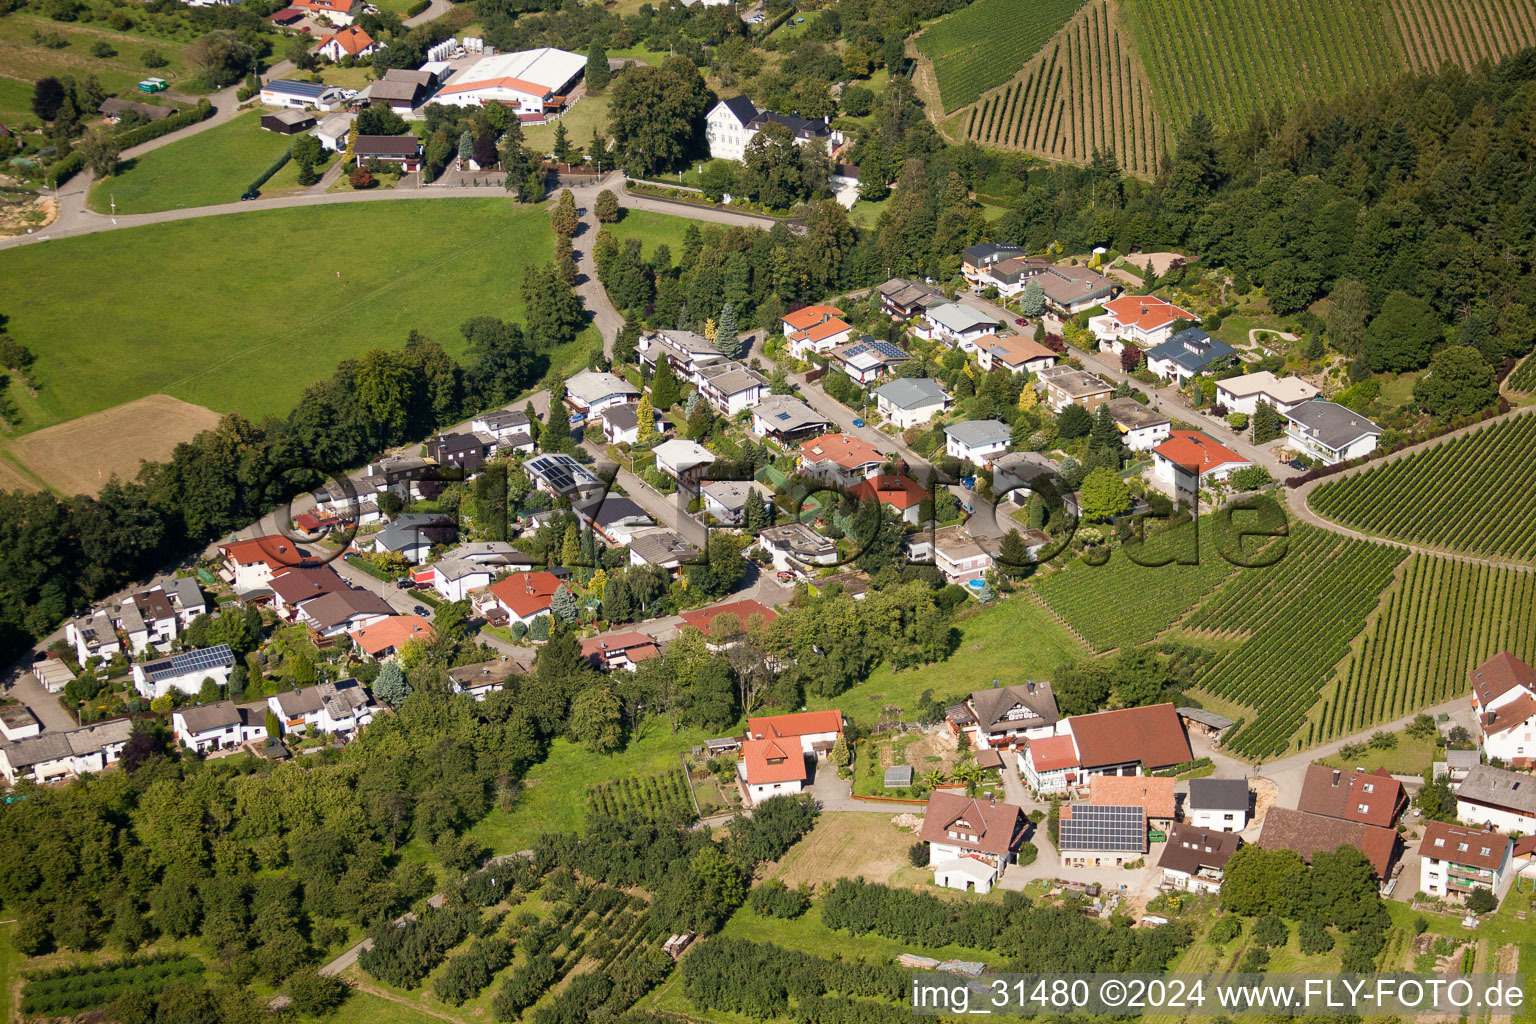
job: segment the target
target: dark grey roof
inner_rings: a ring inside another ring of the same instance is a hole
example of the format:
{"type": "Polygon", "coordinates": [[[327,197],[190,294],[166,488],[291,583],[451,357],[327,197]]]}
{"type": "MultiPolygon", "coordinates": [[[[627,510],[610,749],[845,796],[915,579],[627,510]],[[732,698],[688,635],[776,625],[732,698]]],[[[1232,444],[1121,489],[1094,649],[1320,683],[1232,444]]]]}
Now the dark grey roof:
{"type": "Polygon", "coordinates": [[[46,732],[42,735],[25,739],[5,748],[5,755],[13,769],[18,771],[45,762],[78,755],[86,755],[112,745],[126,743],[133,726],[132,719],[121,718],[92,724],[78,729],[59,732],[46,732]]]}
{"type": "Polygon", "coordinates": [[[1189,707],[1180,707],[1176,709],[1179,715],[1190,720],[1215,729],[1228,729],[1236,723],[1232,720],[1201,708],[1189,707]]]}
{"type": "Polygon", "coordinates": [[[275,93],[291,95],[307,99],[318,100],[329,92],[335,91],[335,87],[319,83],[288,80],[273,80],[265,84],[263,88],[275,93]]]}
{"type": "Polygon", "coordinates": [[[1117,424],[1129,430],[1171,423],[1170,417],[1153,410],[1129,397],[1113,399],[1106,403],[1109,408],[1111,416],[1117,424]]]}
{"type": "Polygon", "coordinates": [[[234,700],[224,700],[209,704],[180,709],[176,713],[183,721],[188,731],[195,734],[226,728],[240,723],[241,717],[234,700]]]}
{"type": "Polygon", "coordinates": [[[145,664],[140,666],[148,680],[153,681],[168,677],[175,677],[216,668],[231,668],[236,661],[229,645],[218,645],[213,647],[180,653],[167,658],[145,664]]]}
{"type": "Polygon", "coordinates": [[[1192,875],[1204,868],[1220,871],[1240,846],[1240,839],[1237,834],[1211,831],[1182,823],[1174,825],[1158,867],[1192,875]]]}
{"type": "Polygon", "coordinates": [[[614,428],[621,431],[627,431],[638,427],[638,404],[625,403],[607,408],[601,414],[601,418],[614,428]]]}
{"type": "Polygon", "coordinates": [[[380,596],[370,591],[359,589],[348,589],[324,595],[306,603],[303,608],[303,614],[317,623],[323,630],[341,625],[357,615],[375,615],[390,616],[395,614],[394,609],[380,596]]]}
{"type": "Polygon", "coordinates": [[[654,565],[660,565],[670,562],[684,563],[692,561],[699,556],[699,550],[669,530],[657,530],[652,532],[635,537],[630,544],[630,550],[644,561],[654,565]]]}
{"type": "Polygon", "coordinates": [[[1197,778],[1189,781],[1188,807],[1192,810],[1247,811],[1249,806],[1249,790],[1246,780],[1236,779],[1197,778]]]}
{"type": "Polygon", "coordinates": [[[421,150],[421,143],[414,135],[394,136],[360,135],[356,141],[355,153],[360,156],[416,156],[421,150]]]}
{"type": "Polygon", "coordinates": [[[399,81],[381,80],[373,83],[367,88],[367,98],[372,101],[380,101],[387,102],[400,101],[414,103],[420,88],[416,83],[399,81]]]}
{"type": "Polygon", "coordinates": [[[488,413],[478,418],[485,422],[493,429],[500,429],[529,424],[529,418],[526,413],[520,410],[503,409],[488,413]]]}
{"type": "Polygon", "coordinates": [[[561,453],[547,453],[528,460],[524,465],[525,470],[537,476],[562,495],[601,487],[602,483],[593,473],[571,456],[561,453]]]}
{"type": "Polygon", "coordinates": [[[1229,345],[1196,328],[1187,328],[1147,353],[1149,359],[1170,360],[1193,372],[1197,372],[1217,361],[1231,357],[1236,353],[1229,345]]]}
{"type": "Polygon", "coordinates": [[[757,117],[757,107],[743,94],[720,101],[744,127],[757,117]]]}
{"type": "Polygon", "coordinates": [[[1380,427],[1352,410],[1332,402],[1316,400],[1296,405],[1286,416],[1291,420],[1304,426],[1307,433],[1329,448],[1338,450],[1367,435],[1380,435],[1380,427]]]}
{"type": "Polygon", "coordinates": [[[966,257],[974,264],[992,258],[1000,256],[1011,256],[1023,252],[1021,246],[992,243],[981,243],[962,250],[962,256],[966,257]]]}
{"type": "Polygon", "coordinates": [[[753,408],[753,415],[767,424],[770,430],[790,432],[818,425],[825,426],[828,422],[826,418],[799,399],[788,395],[769,395],[753,408]]]}
{"type": "Polygon", "coordinates": [[[374,541],[388,551],[399,551],[424,543],[434,543],[451,535],[456,529],[451,517],[420,513],[407,513],[399,516],[373,536],[374,541]]]}
{"type": "Polygon", "coordinates": [[[1087,851],[1138,853],[1145,849],[1147,836],[1145,807],[1136,806],[1073,804],[1069,807],[1070,817],[1064,812],[1059,823],[1060,842],[1058,846],[1062,852],[1087,851]]]}
{"type": "Polygon", "coordinates": [[[1457,791],[1457,799],[1528,814],[1536,814],[1536,778],[1529,774],[1482,765],[1471,768],[1457,791]]]}
{"type": "Polygon", "coordinates": [[[936,380],[929,378],[898,378],[876,389],[874,393],[878,398],[882,398],[895,407],[908,410],[943,402],[946,397],[942,388],[936,380]]]}
{"type": "Polygon", "coordinates": [[[818,138],[828,135],[830,128],[824,119],[808,119],[792,114],[785,115],[763,110],[758,113],[749,126],[760,128],[769,123],[776,123],[788,129],[799,139],[818,138]]]}
{"type": "Polygon", "coordinates": [[[608,496],[591,517],[597,525],[606,526],[641,520],[652,522],[650,515],[640,506],[631,499],[620,496],[608,496]]]}
{"type": "Polygon", "coordinates": [[[997,420],[968,420],[945,426],[945,433],[968,447],[972,448],[1000,443],[1006,445],[1011,438],[1012,428],[1007,424],[997,420]]]}

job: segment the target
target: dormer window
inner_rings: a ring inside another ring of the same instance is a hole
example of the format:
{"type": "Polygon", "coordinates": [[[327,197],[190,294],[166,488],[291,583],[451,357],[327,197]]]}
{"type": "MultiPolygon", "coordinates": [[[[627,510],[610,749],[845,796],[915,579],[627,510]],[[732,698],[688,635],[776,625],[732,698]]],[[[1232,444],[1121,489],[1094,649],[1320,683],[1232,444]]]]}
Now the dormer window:
{"type": "Polygon", "coordinates": [[[1363,791],[1367,794],[1372,794],[1374,791],[1374,784],[1368,782],[1363,784],[1363,791]]]}

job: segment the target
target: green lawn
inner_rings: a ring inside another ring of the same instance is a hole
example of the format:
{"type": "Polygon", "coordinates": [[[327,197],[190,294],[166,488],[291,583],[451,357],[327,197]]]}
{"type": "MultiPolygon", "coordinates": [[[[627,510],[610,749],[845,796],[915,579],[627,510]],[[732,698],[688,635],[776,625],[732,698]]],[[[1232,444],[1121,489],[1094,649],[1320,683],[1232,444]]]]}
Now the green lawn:
{"type": "Polygon", "coordinates": [[[94,74],[108,94],[137,98],[136,82],[151,76],[167,79],[174,91],[205,92],[195,70],[184,57],[185,42],[118,32],[95,25],[59,22],[18,12],[0,18],[0,67],[6,77],[30,83],[45,76],[94,74]],[[155,49],[170,63],[161,69],[146,68],[141,57],[146,50],[155,49]],[[67,44],[56,49],[34,42],[34,33],[57,34],[67,44]],[[90,54],[92,45],[104,40],[116,50],[115,56],[101,59],[90,54]]]}
{"type": "Polygon", "coordinates": [[[13,1018],[11,998],[12,981],[11,972],[13,953],[12,935],[15,924],[8,923],[0,926],[0,1024],[9,1024],[13,1018]]]}
{"type": "MultiPolygon", "coordinates": [[[[582,98],[570,110],[557,120],[546,124],[524,129],[524,138],[527,145],[544,153],[552,152],[557,124],[565,124],[569,145],[585,152],[590,149],[594,128],[601,128],[606,122],[610,98],[605,94],[582,98]]],[[[605,171],[609,167],[605,157],[605,171]]]]}
{"type": "Polygon", "coordinates": [[[7,77],[0,77],[0,121],[10,126],[15,126],[25,119],[35,119],[31,107],[33,89],[30,83],[7,77]]]}
{"type": "Polygon", "coordinates": [[[879,721],[884,705],[900,706],[909,718],[923,690],[932,690],[935,699],[944,700],[970,691],[990,687],[994,679],[1007,686],[1030,679],[1047,681],[1062,662],[1086,654],[1047,612],[1024,595],[1015,596],[962,614],[956,623],[961,632],[959,647],[947,661],[899,672],[882,664],[865,682],[834,698],[811,698],[807,704],[813,709],[839,707],[849,718],[865,724],[879,721]]]}
{"type": "Polygon", "coordinates": [[[1444,755],[1436,734],[1421,738],[1410,737],[1406,732],[1391,733],[1396,739],[1396,745],[1389,749],[1369,749],[1355,758],[1346,759],[1340,753],[1320,760],[1322,764],[1343,769],[1363,768],[1369,772],[1384,767],[1394,774],[1421,774],[1435,759],[1443,759],[1444,755]]]}
{"type": "Polygon", "coordinates": [[[323,1019],[328,1024],[440,1024],[443,1018],[371,993],[354,991],[339,1010],[323,1019]]]}
{"type": "Polygon", "coordinates": [[[685,232],[692,222],[688,218],[631,209],[625,210],[621,219],[615,223],[603,225],[603,229],[608,231],[621,241],[633,237],[641,240],[643,254],[647,259],[652,255],[657,245],[664,243],[670,248],[674,264],[680,256],[685,232]]]}
{"type": "Polygon", "coordinates": [[[889,203],[889,199],[873,202],[860,199],[856,201],[849,215],[850,221],[857,227],[868,230],[873,229],[882,210],[889,203]]]}
{"type": "Polygon", "coordinates": [[[0,252],[0,306],[10,317],[9,331],[38,352],[37,372],[43,385],[28,425],[34,429],[160,392],[221,411],[239,411],[253,417],[286,413],[308,385],[329,376],[340,361],[379,346],[399,347],[413,327],[438,340],[451,355],[464,352],[459,325],[477,314],[521,319],[520,279],[526,264],[549,259],[553,241],[544,209],[519,209],[505,199],[455,197],[263,211],[175,222],[62,239],[0,252]]]}
{"type": "Polygon", "coordinates": [[[582,746],[561,738],[553,741],[547,760],[529,770],[523,799],[508,813],[497,809],[475,826],[471,834],[498,855],[530,848],[537,836],[544,832],[580,830],[586,814],[586,789],[594,783],[680,768],[679,754],[715,735],[691,728],[672,733],[666,721],[652,719],[642,724],[639,734],[623,752],[608,756],[595,756],[582,746]]]}
{"type": "MultiPolygon", "coordinates": [[[[261,111],[253,110],[222,124],[153,151],[125,164],[118,173],[92,187],[89,205],[98,212],[107,212],[115,198],[117,214],[131,214],[197,207],[237,201],[249,184],[292,144],[294,138],[260,129],[261,111]]],[[[270,195],[272,190],[264,186],[263,193],[270,195]]]]}

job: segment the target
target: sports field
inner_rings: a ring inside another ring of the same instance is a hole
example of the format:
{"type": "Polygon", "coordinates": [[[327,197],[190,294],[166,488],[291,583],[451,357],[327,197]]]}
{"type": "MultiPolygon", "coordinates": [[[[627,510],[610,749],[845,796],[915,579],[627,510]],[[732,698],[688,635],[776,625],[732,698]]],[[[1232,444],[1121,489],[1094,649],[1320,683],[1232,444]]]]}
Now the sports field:
{"type": "Polygon", "coordinates": [[[57,423],[160,392],[221,412],[238,411],[252,417],[286,414],[307,386],[330,375],[340,361],[379,346],[399,346],[413,327],[436,339],[453,355],[463,353],[459,324],[478,314],[521,319],[520,279],[526,264],[549,259],[553,244],[546,210],[516,208],[508,200],[455,197],[274,210],[182,221],[50,241],[0,253],[0,307],[10,316],[9,333],[38,352],[39,396],[16,395],[29,430],[57,423]]]}
{"type": "MultiPolygon", "coordinates": [[[[226,122],[123,163],[118,173],[92,186],[89,206],[98,212],[109,212],[114,198],[118,214],[136,214],[236,202],[252,181],[289,147],[295,138],[260,129],[260,110],[252,110],[226,122]]],[[[264,195],[281,194],[269,184],[262,189],[264,195]]]]}

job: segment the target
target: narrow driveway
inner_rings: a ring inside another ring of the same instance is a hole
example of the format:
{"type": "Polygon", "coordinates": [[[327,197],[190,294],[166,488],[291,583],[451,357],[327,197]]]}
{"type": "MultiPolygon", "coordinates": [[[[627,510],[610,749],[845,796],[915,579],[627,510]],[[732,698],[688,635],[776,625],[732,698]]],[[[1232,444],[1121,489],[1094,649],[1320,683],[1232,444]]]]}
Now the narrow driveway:
{"type": "Polygon", "coordinates": [[[39,721],[45,731],[58,731],[76,728],[78,724],[75,718],[60,705],[57,695],[48,692],[30,671],[17,671],[9,688],[8,695],[25,705],[39,721]]]}

